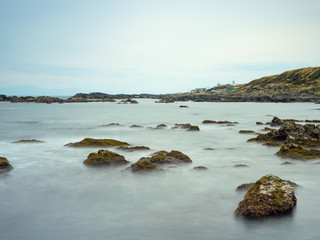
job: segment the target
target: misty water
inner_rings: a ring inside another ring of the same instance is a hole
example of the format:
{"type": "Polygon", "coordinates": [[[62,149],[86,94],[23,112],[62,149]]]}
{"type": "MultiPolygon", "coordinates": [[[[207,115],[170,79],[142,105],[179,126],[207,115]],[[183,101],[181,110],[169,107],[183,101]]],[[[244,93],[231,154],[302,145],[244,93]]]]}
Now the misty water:
{"type": "Polygon", "coordinates": [[[0,156],[6,157],[14,167],[12,171],[0,175],[0,239],[6,240],[109,239],[117,240],[152,239],[282,239],[319,239],[320,167],[319,160],[305,161],[291,160],[292,165],[280,165],[287,160],[274,155],[278,148],[264,146],[258,143],[245,141],[254,135],[239,134],[239,130],[251,130],[262,132],[263,126],[256,125],[256,121],[269,122],[273,117],[301,119],[319,119],[320,105],[309,103],[199,103],[191,102],[164,104],[157,104],[151,99],[138,100],[139,104],[93,103],[46,104],[0,102],[0,156]],[[91,151],[95,153],[98,149],[64,147],[66,143],[79,141],[86,137],[117,139],[138,146],[142,145],[150,147],[151,151],[125,152],[114,149],[108,149],[123,155],[132,163],[143,157],[160,150],[180,150],[192,159],[193,163],[146,174],[135,174],[125,170],[127,166],[111,168],[92,168],[84,165],[83,161],[91,151]],[[245,192],[234,191],[239,184],[256,181],[262,176],[270,173],[295,182],[302,186],[296,190],[297,205],[293,213],[287,216],[257,221],[251,221],[235,217],[234,211],[245,192]],[[200,124],[205,119],[236,121],[240,123],[234,126],[208,125],[200,124]],[[189,123],[200,126],[200,132],[191,132],[181,129],[170,129],[176,123],[189,123]],[[46,142],[37,144],[15,144],[11,142],[21,139],[39,139],[46,142]],[[163,123],[169,128],[156,130],[147,129],[163,123]],[[208,171],[196,171],[192,168],[200,165],[208,167],[208,171]],[[114,122],[124,125],[107,127],[101,125],[114,122]],[[128,128],[134,124],[141,124],[144,128],[128,128]],[[249,167],[233,167],[237,164],[245,164],[249,167]],[[179,108],[180,104],[188,105],[190,108],[179,108]],[[214,148],[211,152],[204,148],[214,148]]]}

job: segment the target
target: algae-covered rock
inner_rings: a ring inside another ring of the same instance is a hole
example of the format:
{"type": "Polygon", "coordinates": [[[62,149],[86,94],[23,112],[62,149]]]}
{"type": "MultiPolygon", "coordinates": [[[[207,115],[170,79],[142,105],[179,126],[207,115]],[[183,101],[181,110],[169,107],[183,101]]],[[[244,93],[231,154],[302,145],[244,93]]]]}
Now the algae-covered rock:
{"type": "Polygon", "coordinates": [[[122,146],[126,146],[130,145],[126,142],[124,142],[112,139],[100,139],[86,138],[82,140],[83,141],[73,143],[69,143],[64,146],[75,147],[107,147],[122,146]]]}
{"type": "Polygon", "coordinates": [[[21,139],[23,140],[19,140],[12,143],[44,143],[44,141],[35,139],[21,139]]]}
{"type": "Polygon", "coordinates": [[[237,216],[244,216],[250,218],[254,218],[258,219],[263,218],[270,216],[274,216],[286,214],[292,211],[295,206],[297,201],[295,196],[294,189],[290,183],[290,182],[273,175],[266,175],[259,179],[247,192],[244,199],[239,204],[235,212],[237,216]]]}
{"type": "Polygon", "coordinates": [[[256,133],[252,130],[240,130],[239,133],[242,134],[254,134],[256,133]]]}
{"type": "Polygon", "coordinates": [[[144,158],[141,159],[135,163],[131,165],[130,169],[134,172],[139,172],[152,171],[157,169],[157,166],[144,158]]]}
{"type": "Polygon", "coordinates": [[[139,125],[133,124],[135,125],[131,125],[130,128],[144,128],[140,125],[139,125]]]}
{"type": "Polygon", "coordinates": [[[100,150],[96,153],[90,153],[87,158],[83,163],[87,165],[95,166],[100,165],[114,166],[123,165],[129,163],[129,161],[125,160],[125,157],[111,151],[105,150],[100,150]]]}
{"type": "Polygon", "coordinates": [[[284,144],[276,154],[278,156],[284,157],[285,158],[289,158],[301,160],[305,160],[316,159],[320,158],[320,150],[312,149],[306,149],[296,144],[292,144],[288,143],[290,144],[284,144]]]}
{"type": "Polygon", "coordinates": [[[201,123],[204,124],[238,124],[238,122],[233,122],[225,120],[221,121],[209,120],[205,120],[201,123]]]}
{"type": "Polygon", "coordinates": [[[13,169],[13,168],[7,159],[8,158],[3,157],[0,157],[0,173],[8,171],[13,169]]]}

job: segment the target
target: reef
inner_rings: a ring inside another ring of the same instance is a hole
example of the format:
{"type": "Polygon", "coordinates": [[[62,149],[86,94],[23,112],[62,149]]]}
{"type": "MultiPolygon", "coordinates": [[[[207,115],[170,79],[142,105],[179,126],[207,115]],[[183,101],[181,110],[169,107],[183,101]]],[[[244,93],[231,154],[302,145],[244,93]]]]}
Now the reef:
{"type": "Polygon", "coordinates": [[[82,140],[83,141],[73,143],[69,143],[64,146],[73,147],[109,147],[122,146],[126,146],[130,145],[126,142],[124,142],[112,139],[100,139],[86,138],[82,140]]]}
{"type": "Polygon", "coordinates": [[[249,189],[245,195],[244,199],[239,204],[234,213],[238,216],[242,216],[250,218],[259,219],[274,216],[282,215],[290,213],[296,205],[297,200],[294,191],[294,189],[290,183],[290,182],[273,175],[266,175],[261,178],[249,189]]]}
{"type": "Polygon", "coordinates": [[[111,151],[105,150],[100,150],[96,153],[90,153],[87,158],[83,163],[87,165],[96,166],[98,165],[115,166],[123,165],[129,163],[129,161],[125,160],[125,157],[111,151]]]}

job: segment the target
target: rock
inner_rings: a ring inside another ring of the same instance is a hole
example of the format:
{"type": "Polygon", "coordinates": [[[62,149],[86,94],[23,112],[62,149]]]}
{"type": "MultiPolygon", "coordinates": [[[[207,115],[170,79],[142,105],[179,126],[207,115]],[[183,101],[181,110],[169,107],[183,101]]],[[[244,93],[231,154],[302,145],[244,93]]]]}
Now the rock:
{"type": "Polygon", "coordinates": [[[242,164],[237,164],[232,167],[248,167],[248,165],[242,164]]]}
{"type": "Polygon", "coordinates": [[[284,123],[283,122],[280,118],[276,117],[275,116],[272,120],[270,125],[273,126],[280,126],[284,123]]]}
{"type": "Polygon", "coordinates": [[[177,124],[177,123],[174,125],[175,126],[171,128],[174,129],[179,128],[184,129],[188,129],[192,126],[191,125],[190,123],[182,124],[177,124]]]}
{"type": "Polygon", "coordinates": [[[196,170],[206,170],[209,168],[202,166],[197,166],[192,169],[196,170]]]}
{"type": "Polygon", "coordinates": [[[186,131],[200,131],[199,127],[197,126],[192,126],[186,131]]]}
{"type": "Polygon", "coordinates": [[[189,107],[185,105],[181,105],[178,107],[183,108],[187,108],[189,107]]]}
{"type": "Polygon", "coordinates": [[[234,213],[238,216],[246,216],[244,217],[259,219],[271,216],[276,216],[286,214],[292,211],[295,206],[297,201],[295,196],[294,189],[288,181],[280,179],[279,177],[272,175],[266,175],[259,179],[247,192],[244,199],[239,204],[234,213]]]}
{"type": "Polygon", "coordinates": [[[223,121],[219,121],[209,120],[205,120],[201,123],[204,124],[238,124],[238,122],[223,121]]]}
{"type": "Polygon", "coordinates": [[[24,140],[19,140],[12,143],[44,143],[44,141],[33,139],[22,139],[24,140]]]}
{"type": "Polygon", "coordinates": [[[100,150],[96,153],[90,153],[87,158],[83,163],[87,165],[95,166],[99,165],[114,166],[123,165],[129,163],[129,161],[125,160],[124,156],[118,154],[107,150],[100,150]]]}
{"type": "Polygon", "coordinates": [[[129,103],[134,104],[138,104],[138,101],[134,100],[130,100],[132,101],[129,103]]]}
{"type": "Polygon", "coordinates": [[[247,141],[270,142],[278,142],[295,143],[304,146],[320,146],[320,125],[308,124],[303,125],[292,122],[284,122],[281,127],[277,130],[273,130],[265,134],[260,134],[255,138],[250,139],[247,141]]]}
{"type": "Polygon", "coordinates": [[[174,164],[187,163],[191,163],[192,161],[188,156],[179,151],[173,150],[170,152],[164,151],[160,151],[153,154],[154,155],[150,158],[150,162],[156,164],[174,164]]]}
{"type": "Polygon", "coordinates": [[[12,170],[13,168],[7,159],[8,158],[2,157],[0,157],[0,174],[4,172],[6,172],[12,170]]]}
{"type": "Polygon", "coordinates": [[[254,131],[250,130],[240,130],[239,133],[242,134],[256,134],[254,131]]]}
{"type": "Polygon", "coordinates": [[[167,127],[168,126],[164,124],[160,124],[158,125],[157,125],[155,129],[162,129],[167,127]]]}
{"type": "Polygon", "coordinates": [[[237,191],[241,191],[250,189],[255,183],[246,183],[239,185],[236,189],[237,191]]]}
{"type": "Polygon", "coordinates": [[[139,151],[151,150],[149,149],[151,148],[144,146],[139,146],[129,147],[125,146],[121,146],[116,149],[124,151],[128,152],[139,151]]]}
{"type": "Polygon", "coordinates": [[[312,123],[320,123],[320,120],[305,120],[305,122],[312,123]]]}
{"type": "Polygon", "coordinates": [[[273,147],[277,147],[281,146],[281,144],[276,142],[269,141],[269,142],[262,143],[264,144],[262,145],[273,147]]]}
{"type": "Polygon", "coordinates": [[[108,123],[110,124],[101,125],[104,126],[123,126],[118,123],[108,123]]]}
{"type": "Polygon", "coordinates": [[[258,121],[257,120],[256,125],[263,125],[263,123],[258,121]]]}
{"type": "Polygon", "coordinates": [[[131,125],[130,128],[144,128],[140,125],[131,125]]]}
{"type": "Polygon", "coordinates": [[[209,151],[214,150],[216,149],[213,148],[207,147],[209,148],[204,148],[204,150],[211,150],[209,151]]]}
{"type": "Polygon", "coordinates": [[[301,145],[294,144],[288,143],[290,144],[284,144],[276,154],[278,156],[284,157],[285,158],[289,158],[301,160],[305,160],[316,159],[320,158],[320,150],[312,149],[306,149],[300,146],[301,145]]]}
{"type": "Polygon", "coordinates": [[[262,130],[264,131],[268,131],[277,130],[272,128],[266,127],[262,130]]]}
{"type": "Polygon", "coordinates": [[[143,158],[141,159],[135,163],[130,166],[130,168],[132,171],[133,172],[140,172],[153,171],[157,169],[157,166],[155,164],[149,163],[151,162],[143,159],[145,158],[143,158]]]}
{"type": "Polygon", "coordinates": [[[281,165],[292,165],[292,162],[284,161],[286,162],[281,163],[281,165]]]}
{"type": "Polygon", "coordinates": [[[69,143],[64,146],[73,147],[107,147],[122,146],[126,146],[130,145],[126,142],[122,142],[117,140],[111,139],[100,139],[86,138],[82,140],[83,141],[73,143],[69,143]]]}

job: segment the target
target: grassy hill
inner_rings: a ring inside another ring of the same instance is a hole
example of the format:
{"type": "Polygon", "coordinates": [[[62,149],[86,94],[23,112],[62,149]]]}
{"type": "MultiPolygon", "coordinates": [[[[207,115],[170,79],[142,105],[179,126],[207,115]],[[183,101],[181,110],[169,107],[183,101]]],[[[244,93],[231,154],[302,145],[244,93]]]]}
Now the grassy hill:
{"type": "Polygon", "coordinates": [[[311,67],[309,68],[305,68],[288,71],[278,75],[269,76],[254,80],[244,85],[233,91],[232,95],[243,95],[250,96],[273,95],[286,95],[298,97],[320,95],[320,67],[311,67]]]}

